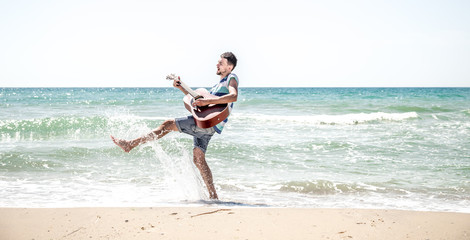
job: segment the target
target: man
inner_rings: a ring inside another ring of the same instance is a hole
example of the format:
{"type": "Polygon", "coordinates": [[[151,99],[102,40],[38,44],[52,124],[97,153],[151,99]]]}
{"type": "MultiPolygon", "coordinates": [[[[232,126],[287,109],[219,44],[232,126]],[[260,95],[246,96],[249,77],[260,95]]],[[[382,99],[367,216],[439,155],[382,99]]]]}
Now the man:
{"type": "MultiPolygon", "coordinates": [[[[228,118],[211,128],[202,129],[197,126],[192,116],[185,117],[167,120],[163,122],[160,126],[144,136],[131,140],[118,139],[112,136],[111,137],[114,143],[120,147],[127,153],[137,146],[153,140],[159,139],[168,133],[174,131],[182,132],[193,136],[194,145],[193,152],[193,160],[201,175],[207,187],[211,199],[218,199],[217,193],[213,183],[212,173],[205,159],[205,154],[209,141],[215,132],[220,134],[228,118]]],[[[218,97],[209,99],[199,99],[193,102],[193,106],[205,106],[211,104],[229,104],[230,110],[233,106],[233,102],[237,102],[238,92],[238,77],[232,73],[237,63],[237,59],[232,52],[227,52],[222,54],[216,66],[217,70],[216,74],[220,76],[220,81],[211,89],[210,93],[218,97]]],[[[189,93],[182,88],[178,80],[174,80],[173,86],[181,90],[185,95],[189,93]]]]}

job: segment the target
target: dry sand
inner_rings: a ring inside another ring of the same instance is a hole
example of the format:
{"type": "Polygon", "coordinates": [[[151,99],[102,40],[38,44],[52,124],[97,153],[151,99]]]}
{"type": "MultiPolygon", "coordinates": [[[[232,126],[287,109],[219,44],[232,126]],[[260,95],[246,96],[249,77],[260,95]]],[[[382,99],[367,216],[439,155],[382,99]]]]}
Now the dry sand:
{"type": "Polygon", "coordinates": [[[426,240],[444,239],[457,240],[470,239],[470,214],[389,210],[329,209],[294,208],[223,208],[201,207],[160,207],[156,208],[64,208],[48,209],[26,208],[0,208],[0,240],[83,239],[220,239],[363,239],[415,239],[426,240]]]}

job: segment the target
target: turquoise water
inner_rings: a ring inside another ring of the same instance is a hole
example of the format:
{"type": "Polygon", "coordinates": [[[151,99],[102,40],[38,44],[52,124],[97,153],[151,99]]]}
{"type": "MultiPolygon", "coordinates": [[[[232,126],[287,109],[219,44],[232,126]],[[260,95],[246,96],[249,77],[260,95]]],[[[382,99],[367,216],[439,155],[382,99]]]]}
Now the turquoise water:
{"type": "MultiPolygon", "coordinates": [[[[281,207],[335,207],[374,208],[470,212],[470,88],[242,88],[232,115],[222,134],[214,136],[207,152],[207,161],[213,172],[216,187],[222,202],[281,207]]],[[[21,89],[0,89],[0,207],[154,206],[207,203],[208,196],[197,171],[191,162],[192,138],[181,133],[171,133],[161,140],[144,145],[127,154],[123,152],[110,141],[109,134],[124,138],[134,138],[146,133],[167,119],[187,115],[180,91],[170,88],[71,88],[21,89]]]]}

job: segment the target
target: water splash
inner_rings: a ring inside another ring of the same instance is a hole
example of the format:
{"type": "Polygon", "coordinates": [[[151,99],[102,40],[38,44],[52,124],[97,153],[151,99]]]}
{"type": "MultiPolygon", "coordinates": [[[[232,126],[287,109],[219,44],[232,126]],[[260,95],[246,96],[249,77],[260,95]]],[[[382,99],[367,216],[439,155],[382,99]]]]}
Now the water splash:
{"type": "Polygon", "coordinates": [[[164,183],[167,187],[168,201],[173,202],[187,201],[208,200],[208,197],[205,190],[205,186],[199,173],[192,161],[192,156],[189,152],[187,147],[182,144],[174,138],[168,140],[172,143],[166,145],[165,149],[157,142],[153,142],[149,144],[151,147],[155,155],[155,159],[160,162],[160,165],[165,174],[164,179],[164,183]]]}

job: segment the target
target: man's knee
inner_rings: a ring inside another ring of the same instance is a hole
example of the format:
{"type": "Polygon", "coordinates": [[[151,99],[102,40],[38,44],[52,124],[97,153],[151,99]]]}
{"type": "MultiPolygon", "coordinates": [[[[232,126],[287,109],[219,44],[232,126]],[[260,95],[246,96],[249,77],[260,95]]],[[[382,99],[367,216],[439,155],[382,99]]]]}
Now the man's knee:
{"type": "Polygon", "coordinates": [[[176,126],[176,123],[174,119],[168,119],[170,120],[165,120],[162,125],[165,130],[170,131],[176,131],[178,130],[176,126]]]}
{"type": "Polygon", "coordinates": [[[201,164],[204,160],[205,162],[205,153],[202,151],[203,150],[197,147],[196,146],[193,150],[193,160],[196,165],[201,164]]]}

